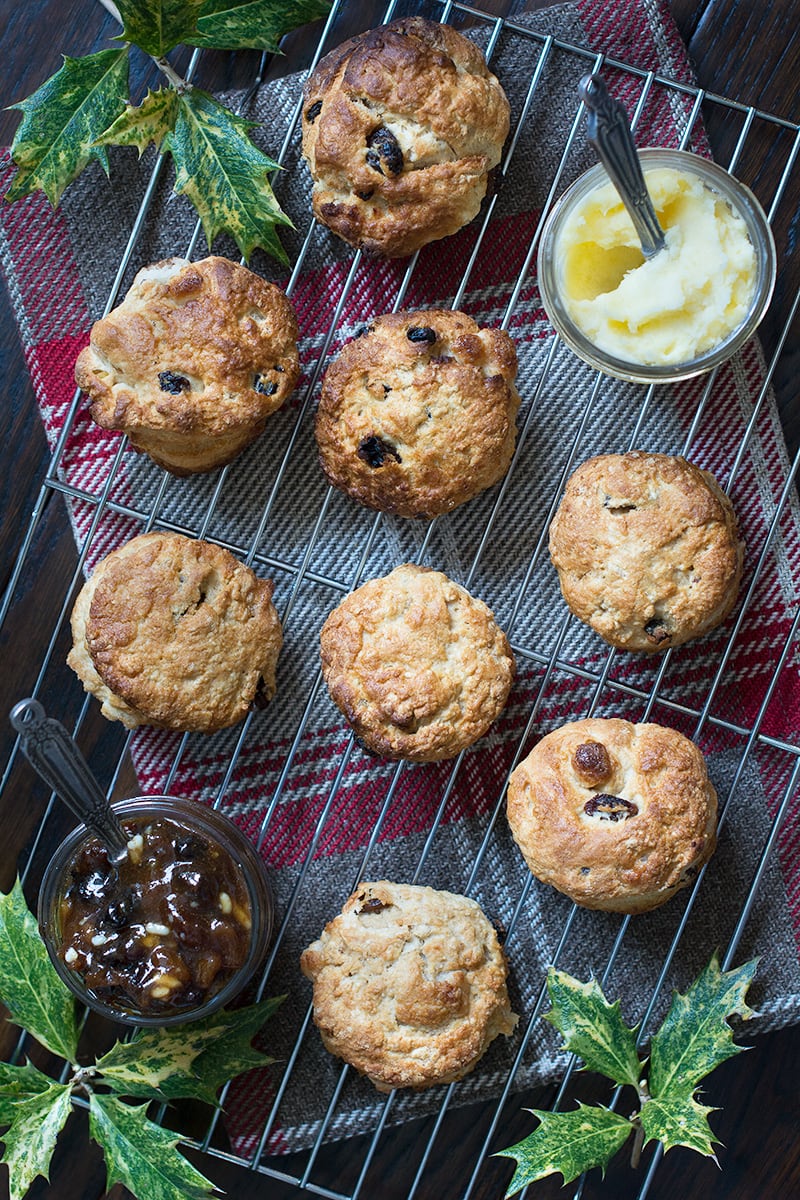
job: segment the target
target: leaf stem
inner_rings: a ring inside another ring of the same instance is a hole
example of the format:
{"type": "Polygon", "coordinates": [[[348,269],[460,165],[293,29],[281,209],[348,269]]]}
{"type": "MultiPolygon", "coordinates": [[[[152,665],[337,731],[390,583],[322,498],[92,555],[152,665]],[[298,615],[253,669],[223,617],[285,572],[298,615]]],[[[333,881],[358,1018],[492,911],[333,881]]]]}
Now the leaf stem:
{"type": "Polygon", "coordinates": [[[637,1085],[637,1089],[640,1105],[639,1111],[633,1114],[630,1119],[634,1129],[634,1139],[631,1151],[631,1168],[636,1169],[639,1165],[644,1142],[645,1132],[640,1119],[641,1115],[641,1109],[647,1101],[651,1098],[647,1080],[643,1077],[637,1085]]]}
{"type": "Polygon", "coordinates": [[[174,69],[164,56],[159,57],[151,56],[157,66],[166,77],[172,87],[181,95],[191,90],[191,84],[187,83],[174,69]]]}

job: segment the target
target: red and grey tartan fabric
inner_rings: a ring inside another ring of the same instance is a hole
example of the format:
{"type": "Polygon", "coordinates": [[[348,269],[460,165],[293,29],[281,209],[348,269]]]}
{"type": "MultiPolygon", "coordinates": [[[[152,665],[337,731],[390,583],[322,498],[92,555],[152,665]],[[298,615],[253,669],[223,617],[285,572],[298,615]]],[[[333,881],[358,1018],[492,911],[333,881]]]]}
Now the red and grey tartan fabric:
{"type": "MultiPolygon", "coordinates": [[[[724,806],[719,849],[699,890],[670,971],[669,985],[683,986],[715,948],[729,940],[795,761],[783,745],[800,739],[800,684],[796,651],[786,654],[768,705],[764,699],[792,630],[800,562],[800,516],[793,494],[780,506],[789,467],[773,400],[762,394],[763,364],[755,342],[708,382],[646,390],[595,375],[555,341],[541,306],[533,267],[525,272],[508,324],[519,348],[521,407],[519,450],[507,482],[428,528],[370,513],[328,490],[314,460],[313,406],[320,369],[361,322],[401,301],[404,308],[452,304],[482,227],[480,219],[453,239],[425,248],[409,280],[406,263],[358,262],[322,228],[312,232],[292,294],[302,333],[303,383],[260,440],[225,473],[175,481],[90,422],[83,401],[73,407],[72,364],[104,306],[153,163],[118,152],[109,182],[93,167],[67,193],[57,213],[40,194],[1,211],[0,254],[58,476],[78,491],[68,510],[87,567],[151,521],[227,544],[273,579],[286,633],[276,700],[241,727],[206,738],[140,729],[130,745],[143,793],[169,792],[216,802],[261,844],[272,874],[281,922],[266,991],[291,997],[268,1028],[269,1051],[285,1064],[303,1027],[311,994],[297,967],[299,953],[336,911],[358,879],[387,877],[471,893],[506,934],[514,1005],[528,1017],[570,911],[567,900],[531,881],[504,823],[504,781],[519,749],[559,723],[593,713],[662,721],[699,740],[724,806]],[[548,516],[569,470],[589,455],[634,447],[687,454],[730,488],[749,550],[740,606],[723,629],[674,653],[660,679],[661,661],[614,654],[566,614],[545,548],[548,516]],[[357,583],[412,559],[444,570],[490,604],[518,652],[519,675],[507,710],[487,736],[457,763],[410,767],[369,759],[356,748],[319,682],[317,634],[326,613],[357,583]]],[[[519,121],[539,58],[543,69],[459,306],[487,325],[505,317],[577,113],[575,85],[602,50],[610,59],[691,84],[685,51],[664,5],[653,0],[582,0],[507,23],[490,57],[519,121]]],[[[227,1097],[228,1119],[237,1152],[297,1150],[318,1136],[339,1137],[374,1126],[385,1103],[365,1081],[349,1077],[336,1107],[325,1116],[341,1071],[309,1026],[277,1109],[270,1111],[283,1068],[244,1077],[227,1097]]],[[[792,808],[764,878],[739,954],[763,954],[757,1003],[762,1028],[794,1021],[800,1012],[800,847],[792,808]]],[[[631,921],[608,988],[626,997],[627,1016],[640,1018],[687,903],[685,894],[662,909],[631,921]]],[[[123,285],[142,264],[187,251],[195,219],[184,200],[171,198],[165,172],[123,285]]],[[[602,970],[620,925],[613,915],[578,911],[559,963],[577,975],[602,970]]],[[[686,131],[692,102],[678,90],[654,81],[638,121],[639,144],[677,145],[686,131]]],[[[275,190],[298,228],[286,245],[296,262],[310,225],[308,184],[295,131],[275,190]]],[[[297,102],[301,76],[266,83],[254,102],[264,148],[277,153],[297,102]]],[[[485,1098],[501,1090],[518,1043],[515,1039],[492,1050],[456,1091],[455,1103],[485,1098]]],[[[563,1064],[550,1029],[536,1022],[517,1079],[519,1087],[556,1075],[563,1064]]],[[[391,1121],[431,1111],[442,1101],[438,1090],[391,1100],[391,1121]]],[[[643,76],[608,64],[610,86],[633,110],[642,92],[643,76]]],[[[593,161],[580,134],[569,149],[557,193],[593,161]]],[[[702,129],[694,127],[688,146],[706,153],[702,129]]],[[[258,255],[251,266],[286,285],[258,255]]],[[[470,30],[485,46],[493,26],[470,30]]],[[[3,159],[4,189],[14,168],[3,159]]],[[[236,258],[232,243],[214,247],[236,258]]]]}

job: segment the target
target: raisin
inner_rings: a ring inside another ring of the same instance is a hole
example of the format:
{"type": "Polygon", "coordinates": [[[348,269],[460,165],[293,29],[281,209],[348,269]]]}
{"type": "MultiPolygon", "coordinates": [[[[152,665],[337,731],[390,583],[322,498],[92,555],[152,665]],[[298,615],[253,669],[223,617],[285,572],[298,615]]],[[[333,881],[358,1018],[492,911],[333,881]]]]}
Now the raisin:
{"type": "Polygon", "coordinates": [[[385,396],[391,393],[392,389],[390,386],[384,383],[382,385],[383,391],[385,396]]]}
{"type": "Polygon", "coordinates": [[[356,190],[355,194],[359,198],[364,201],[371,199],[374,194],[374,189],[367,189],[363,190],[356,190]]]}
{"type": "Polygon", "coordinates": [[[411,326],[407,331],[407,337],[410,342],[417,344],[434,344],[437,340],[437,334],[432,328],[423,326],[411,326]]]}
{"type": "Polygon", "coordinates": [[[170,394],[178,395],[182,392],[190,389],[191,385],[188,379],[171,371],[164,371],[159,373],[158,377],[161,390],[170,394]]]}
{"type": "Polygon", "coordinates": [[[603,502],[603,506],[615,513],[625,513],[636,510],[636,504],[629,500],[622,498],[605,495],[603,502]]]}
{"type": "Polygon", "coordinates": [[[113,880],[112,876],[96,869],[89,874],[76,877],[68,892],[70,896],[76,894],[84,901],[91,902],[106,898],[113,889],[113,880]]]}
{"type": "Polygon", "coordinates": [[[393,133],[384,126],[380,126],[367,137],[366,161],[368,165],[382,175],[397,175],[402,172],[404,163],[402,151],[393,133]]]}
{"type": "Polygon", "coordinates": [[[381,911],[389,906],[376,897],[372,896],[367,898],[359,897],[361,905],[358,911],[359,915],[367,912],[374,913],[381,911]]]}
{"type": "Polygon", "coordinates": [[[260,374],[256,374],[253,385],[254,390],[259,394],[267,396],[272,396],[278,391],[278,387],[277,383],[265,379],[260,374]]]}
{"type": "Polygon", "coordinates": [[[263,676],[259,676],[252,702],[252,707],[257,710],[263,710],[269,705],[269,697],[266,690],[266,684],[263,676]]]}
{"type": "Polygon", "coordinates": [[[577,774],[590,783],[600,783],[608,779],[612,772],[612,766],[606,747],[600,743],[592,741],[579,745],[576,749],[573,756],[573,765],[577,774]]]}
{"type": "Polygon", "coordinates": [[[606,794],[598,794],[587,800],[584,806],[584,811],[590,816],[595,816],[602,820],[608,820],[614,822],[631,818],[638,814],[638,806],[633,803],[622,798],[606,794]]]}
{"type": "Polygon", "coordinates": [[[306,120],[310,123],[313,123],[321,111],[323,101],[319,100],[309,106],[304,115],[306,120]]]}
{"type": "Polygon", "coordinates": [[[373,435],[362,440],[359,445],[357,451],[358,457],[373,469],[381,467],[384,463],[387,457],[392,457],[398,464],[402,461],[400,455],[394,447],[377,436],[373,435]]]}
{"type": "Polygon", "coordinates": [[[644,629],[645,634],[650,641],[657,645],[670,637],[671,629],[668,621],[664,618],[654,617],[645,624],[644,629]]]}
{"type": "Polygon", "coordinates": [[[208,851],[208,847],[205,841],[196,835],[192,834],[187,834],[186,836],[178,839],[174,842],[174,852],[177,860],[189,862],[205,856],[208,851]]]}
{"type": "Polygon", "coordinates": [[[445,354],[431,357],[431,363],[437,365],[445,365],[455,361],[453,356],[445,354]]]}
{"type": "Polygon", "coordinates": [[[126,927],[130,922],[139,905],[140,897],[134,889],[128,889],[120,894],[116,900],[109,904],[102,918],[103,923],[115,929],[120,930],[126,927]]]}
{"type": "Polygon", "coordinates": [[[374,330],[374,325],[370,324],[362,324],[364,323],[358,325],[353,334],[354,339],[364,336],[373,332],[374,330]]]}

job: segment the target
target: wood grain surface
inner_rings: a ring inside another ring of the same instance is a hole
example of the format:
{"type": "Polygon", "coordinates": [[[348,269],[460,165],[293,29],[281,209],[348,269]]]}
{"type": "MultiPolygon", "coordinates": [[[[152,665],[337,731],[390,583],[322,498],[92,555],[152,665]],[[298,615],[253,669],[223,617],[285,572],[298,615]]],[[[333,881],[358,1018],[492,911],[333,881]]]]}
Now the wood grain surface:
{"type": "MultiPolygon", "coordinates": [[[[750,1200],[800,1196],[800,1029],[791,1029],[756,1038],[753,1050],[722,1066],[709,1081],[703,1102],[723,1108],[711,1121],[723,1144],[719,1165],[679,1149],[666,1156],[650,1192],[651,1200],[750,1200]]],[[[797,0],[757,5],[748,0],[673,0],[671,6],[702,87],[794,121],[800,120],[800,38],[797,0]]],[[[39,491],[49,457],[6,292],[0,294],[0,346],[5,396],[0,411],[0,443],[4,451],[0,473],[0,578],[5,586],[39,491]]],[[[0,43],[4,49],[0,102],[3,107],[29,94],[60,65],[60,53],[83,54],[100,48],[117,26],[93,0],[9,0],[0,6],[0,43]]],[[[75,568],[75,551],[61,499],[50,495],[31,550],[38,565],[38,587],[20,596],[3,633],[1,715],[30,687],[75,568]]],[[[105,1172],[100,1153],[85,1137],[85,1117],[74,1115],[58,1146],[49,1183],[39,1179],[28,1194],[35,1200],[96,1200],[105,1194],[105,1172]]],[[[15,872],[18,852],[32,843],[45,798],[23,765],[8,788],[1,813],[3,840],[0,850],[0,886],[7,889],[15,872]]],[[[449,1114],[430,1171],[417,1194],[419,1200],[436,1200],[462,1164],[474,1162],[484,1133],[470,1108],[449,1114]]],[[[362,1189],[365,1200],[400,1200],[408,1191],[407,1161],[430,1127],[423,1120],[391,1132],[384,1138],[385,1151],[362,1189]]],[[[236,1200],[289,1200],[300,1195],[295,1187],[249,1173],[222,1160],[203,1158],[199,1165],[236,1200]]],[[[800,439],[796,380],[800,375],[800,338],[794,329],[775,379],[787,439],[794,448],[800,439]]],[[[206,53],[199,83],[213,90],[250,82],[257,55],[206,53]]],[[[101,719],[94,704],[85,722],[82,743],[94,762],[114,762],[120,732],[101,719]]],[[[352,1179],[352,1164],[362,1161],[362,1138],[323,1150],[324,1176],[334,1185],[352,1179]]],[[[623,1200],[635,1196],[638,1183],[624,1162],[614,1164],[603,1183],[591,1178],[585,1196],[623,1200]]],[[[763,336],[768,349],[774,342],[800,281],[795,262],[775,300],[763,336]]],[[[508,1177],[508,1163],[498,1163],[475,1189],[476,1200],[497,1200],[508,1177]]],[[[709,123],[709,136],[721,162],[730,150],[731,130],[723,120],[709,123]]],[[[777,233],[784,251],[793,249],[800,213],[794,212],[777,233]]],[[[502,1145],[528,1133],[531,1121],[523,1114],[503,1129],[502,1145]]],[[[0,111],[0,144],[9,144],[19,117],[14,112],[0,111]]],[[[552,1178],[531,1189],[534,1197],[570,1196],[552,1178]]],[[[768,154],[762,169],[765,190],[778,179],[779,154],[772,163],[768,154]]],[[[108,1028],[91,1023],[85,1035],[94,1048],[109,1037],[108,1028]]],[[[0,1035],[3,1058],[13,1051],[17,1034],[7,1023],[0,1035]]],[[[553,1097],[549,1088],[525,1097],[527,1107],[546,1107],[553,1097]]],[[[70,822],[54,815],[45,835],[55,843],[70,822]]],[[[0,736],[5,762],[9,735],[3,727],[0,736]]],[[[116,1200],[129,1194],[117,1185],[110,1194],[116,1200]]],[[[191,1128],[193,1113],[183,1115],[181,1128],[191,1128]]],[[[197,1131],[205,1130],[206,1114],[198,1118],[197,1131]]],[[[120,792],[132,781],[129,776],[118,781],[120,792]]],[[[297,1165],[290,1159],[281,1164],[291,1173],[297,1165]]],[[[299,38],[292,53],[306,49],[299,38]]]]}

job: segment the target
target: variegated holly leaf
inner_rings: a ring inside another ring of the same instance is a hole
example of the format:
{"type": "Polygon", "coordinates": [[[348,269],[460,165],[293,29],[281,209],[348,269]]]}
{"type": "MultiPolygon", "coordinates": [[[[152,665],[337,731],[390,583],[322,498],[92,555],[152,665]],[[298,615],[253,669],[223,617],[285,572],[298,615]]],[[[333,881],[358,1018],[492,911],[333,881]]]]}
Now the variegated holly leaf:
{"type": "Polygon", "coordinates": [[[14,1105],[9,1127],[3,1136],[5,1152],[1,1161],[9,1167],[9,1200],[21,1200],[36,1177],[41,1175],[48,1179],[49,1166],[57,1138],[71,1112],[71,1085],[50,1080],[48,1088],[18,1101],[14,1105]]]}
{"type": "Polygon", "coordinates": [[[178,1137],[152,1122],[146,1116],[147,1103],[137,1106],[128,1105],[109,1095],[99,1095],[93,1092],[90,1097],[89,1122],[91,1136],[102,1148],[106,1164],[108,1191],[116,1183],[121,1183],[142,1200],[206,1200],[211,1196],[215,1186],[177,1151],[178,1137]]]}
{"type": "Polygon", "coordinates": [[[181,42],[194,30],[196,20],[202,0],[115,0],[123,23],[123,39],[134,43],[147,53],[160,58],[181,42]]]}
{"type": "Polygon", "coordinates": [[[754,1015],[745,1002],[745,996],[757,969],[757,960],[753,960],[730,972],[722,972],[715,954],[684,996],[674,992],[672,1003],[662,1025],[652,1040],[650,1050],[649,1092],[655,1099],[689,1098],[699,1082],[717,1066],[743,1049],[734,1043],[728,1018],[737,1013],[744,1020],[754,1015]]]}
{"type": "Polygon", "coordinates": [[[107,152],[96,140],[125,108],[128,90],[128,48],[123,47],[80,58],[64,57],[63,67],[29,97],[11,106],[23,111],[23,118],[12,143],[12,156],[19,169],[6,196],[10,202],[38,189],[43,190],[55,208],[65,187],[95,158],[108,173],[107,152]]]}
{"type": "Polygon", "coordinates": [[[224,49],[254,48],[277,53],[279,40],[289,30],[327,15],[330,9],[329,0],[251,0],[239,3],[234,0],[206,0],[201,6],[196,32],[184,39],[191,45],[224,49]]]}
{"type": "Polygon", "coordinates": [[[77,1030],[73,997],[55,971],[39,933],[37,923],[27,907],[20,883],[18,878],[9,894],[0,893],[0,998],[9,1010],[11,1021],[23,1027],[37,1040],[56,1054],[75,1064],[77,1045],[77,1030]]]}
{"type": "Polygon", "coordinates": [[[561,1173],[565,1184],[591,1168],[599,1166],[604,1173],[606,1165],[627,1140],[633,1129],[630,1121],[604,1107],[580,1105],[577,1110],[566,1112],[550,1112],[531,1110],[541,1123],[526,1139],[498,1154],[517,1160],[517,1167],[506,1194],[508,1198],[526,1186],[548,1175],[561,1173]]]}
{"type": "Polygon", "coordinates": [[[0,1125],[10,1124],[14,1117],[14,1108],[16,1104],[47,1091],[53,1085],[53,1080],[28,1062],[23,1066],[17,1066],[2,1062],[0,1066],[0,1125]]]}
{"type": "Polygon", "coordinates": [[[708,1123],[708,1114],[717,1110],[699,1104],[693,1097],[674,1097],[664,1100],[652,1099],[645,1102],[640,1113],[640,1120],[646,1136],[646,1143],[652,1140],[661,1141],[665,1151],[675,1146],[683,1146],[715,1159],[712,1143],[717,1141],[708,1123]]]}
{"type": "Polygon", "coordinates": [[[234,238],[244,258],[248,259],[254,248],[259,245],[284,264],[289,261],[275,231],[276,224],[293,225],[281,210],[270,187],[268,173],[279,166],[255,146],[247,135],[252,123],[236,116],[203,91],[193,88],[180,95],[175,127],[164,139],[163,148],[172,152],[176,168],[175,191],[186,194],[199,213],[209,248],[218,233],[227,232],[234,238]]]}
{"type": "Polygon", "coordinates": [[[612,1004],[606,1000],[595,978],[583,984],[566,973],[550,967],[546,981],[553,1008],[545,1016],[562,1034],[566,1048],[582,1059],[586,1068],[604,1074],[618,1084],[629,1084],[636,1087],[640,1079],[642,1070],[636,1049],[635,1030],[626,1026],[621,1016],[619,1000],[612,1004]]]}
{"type": "Polygon", "coordinates": [[[98,145],[136,146],[140,156],[151,142],[159,149],[165,136],[174,126],[178,104],[178,97],[175,88],[168,87],[149,92],[138,106],[128,105],[123,112],[97,140],[98,145]]]}

